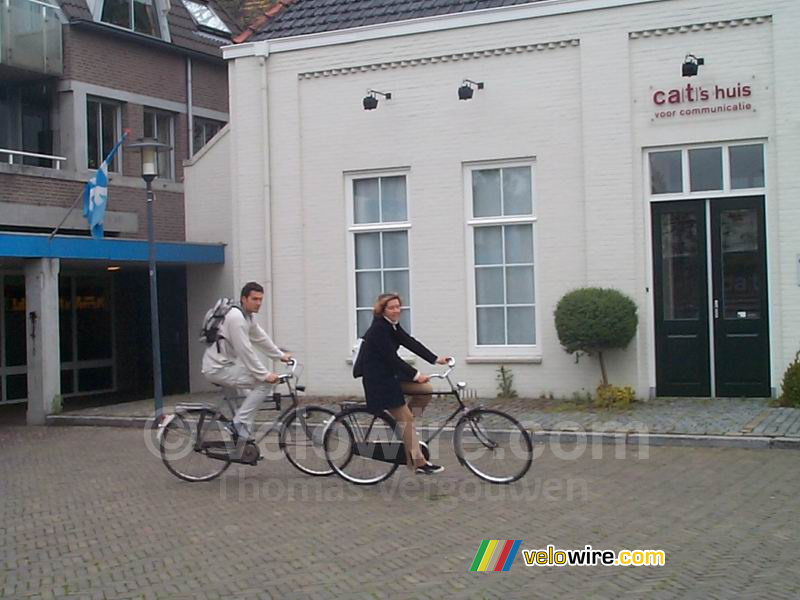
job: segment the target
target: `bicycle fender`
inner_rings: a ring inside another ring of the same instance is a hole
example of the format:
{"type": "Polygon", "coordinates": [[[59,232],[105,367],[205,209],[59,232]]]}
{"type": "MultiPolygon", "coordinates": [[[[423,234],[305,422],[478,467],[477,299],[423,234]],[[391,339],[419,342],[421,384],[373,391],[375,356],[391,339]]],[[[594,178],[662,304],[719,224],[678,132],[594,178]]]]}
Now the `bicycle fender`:
{"type": "Polygon", "coordinates": [[[164,432],[171,422],[178,416],[174,413],[164,417],[158,427],[157,435],[157,439],[160,443],[164,432]]]}

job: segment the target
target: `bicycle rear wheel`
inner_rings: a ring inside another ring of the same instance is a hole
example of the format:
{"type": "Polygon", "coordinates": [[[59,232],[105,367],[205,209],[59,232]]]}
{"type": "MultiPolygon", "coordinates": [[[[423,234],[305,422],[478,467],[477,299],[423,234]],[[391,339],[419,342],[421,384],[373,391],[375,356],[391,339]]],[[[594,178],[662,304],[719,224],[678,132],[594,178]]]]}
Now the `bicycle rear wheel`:
{"type": "Polygon", "coordinates": [[[288,415],[284,421],[279,433],[279,447],[291,464],[304,473],[314,476],[327,476],[332,474],[333,470],[327,462],[323,446],[323,436],[325,428],[334,417],[336,413],[329,409],[317,406],[300,406],[288,415]]]}
{"type": "Polygon", "coordinates": [[[458,422],[455,429],[453,441],[454,449],[459,462],[478,477],[490,483],[507,484],[518,480],[526,474],[532,464],[533,450],[530,436],[516,419],[501,411],[490,409],[474,409],[465,414],[458,422]]]}
{"type": "Polygon", "coordinates": [[[226,457],[234,445],[222,422],[213,418],[213,412],[203,413],[178,413],[167,424],[161,434],[159,447],[162,460],[169,471],[181,479],[192,482],[209,481],[217,477],[229,467],[232,462],[226,457]],[[199,435],[202,443],[197,443],[199,435]]]}
{"type": "Polygon", "coordinates": [[[336,416],[325,431],[323,444],[327,461],[335,473],[347,481],[359,485],[372,485],[388,479],[400,465],[392,459],[399,457],[403,461],[404,451],[402,443],[395,434],[395,422],[390,416],[383,414],[374,414],[363,408],[356,408],[343,411],[336,416]]]}

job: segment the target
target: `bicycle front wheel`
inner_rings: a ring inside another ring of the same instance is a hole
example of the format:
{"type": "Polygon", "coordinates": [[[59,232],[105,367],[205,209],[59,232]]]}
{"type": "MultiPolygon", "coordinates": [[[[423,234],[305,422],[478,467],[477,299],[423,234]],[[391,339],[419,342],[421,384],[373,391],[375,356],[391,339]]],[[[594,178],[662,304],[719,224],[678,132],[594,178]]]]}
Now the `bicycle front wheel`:
{"type": "Polygon", "coordinates": [[[492,409],[476,409],[470,411],[459,420],[456,426],[453,439],[454,449],[459,462],[478,477],[490,483],[507,484],[516,481],[525,475],[531,466],[533,455],[532,443],[530,436],[519,422],[508,414],[492,409]]]}
{"type": "Polygon", "coordinates": [[[291,464],[302,472],[314,476],[328,476],[334,472],[327,461],[323,446],[323,435],[325,428],[333,419],[336,413],[329,409],[317,406],[300,406],[288,415],[284,421],[279,433],[279,447],[291,464]]]}
{"type": "Polygon", "coordinates": [[[229,450],[234,446],[221,421],[214,419],[211,412],[205,413],[179,413],[172,418],[161,433],[159,448],[162,460],[169,471],[181,479],[191,482],[210,481],[217,477],[229,467],[232,462],[227,458],[229,450]],[[202,438],[198,445],[198,437],[202,438]]]}
{"type": "Polygon", "coordinates": [[[395,434],[395,421],[386,414],[374,414],[363,408],[355,408],[343,411],[336,416],[325,431],[323,443],[327,461],[335,473],[347,481],[359,485],[372,485],[388,479],[395,471],[404,459],[404,447],[395,434]]]}

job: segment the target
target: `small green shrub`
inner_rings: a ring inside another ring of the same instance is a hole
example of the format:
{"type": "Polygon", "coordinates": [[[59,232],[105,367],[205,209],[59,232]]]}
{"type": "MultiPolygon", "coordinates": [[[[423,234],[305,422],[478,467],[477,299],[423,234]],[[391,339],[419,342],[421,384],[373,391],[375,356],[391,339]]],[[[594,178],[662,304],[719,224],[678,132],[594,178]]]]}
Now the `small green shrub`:
{"type": "Polygon", "coordinates": [[[799,350],[794,359],[787,368],[784,374],[781,386],[782,392],[779,401],[780,405],[791,407],[800,407],[800,352],[799,350]]]}
{"type": "Polygon", "coordinates": [[[633,389],[628,386],[623,387],[607,384],[601,384],[596,391],[596,396],[594,400],[594,406],[601,408],[625,408],[635,401],[635,394],[633,389]]]}
{"type": "Polygon", "coordinates": [[[627,347],[635,334],[638,322],[636,305],[629,297],[614,289],[588,287],[575,290],[563,295],[555,310],[555,323],[559,340],[567,353],[583,353],[597,356],[600,363],[603,385],[608,385],[608,381],[603,352],[607,350],[627,347]]]}
{"type": "Polygon", "coordinates": [[[502,365],[497,370],[497,374],[496,378],[497,382],[498,392],[497,396],[504,398],[512,398],[517,397],[517,393],[513,386],[513,374],[510,369],[502,365]]]}

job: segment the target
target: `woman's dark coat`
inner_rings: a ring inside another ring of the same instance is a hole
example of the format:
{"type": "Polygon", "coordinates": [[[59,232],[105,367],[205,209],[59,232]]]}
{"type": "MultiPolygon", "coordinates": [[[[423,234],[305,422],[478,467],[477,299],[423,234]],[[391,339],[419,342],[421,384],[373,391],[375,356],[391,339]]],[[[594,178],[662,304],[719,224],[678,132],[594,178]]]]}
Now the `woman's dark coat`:
{"type": "Polygon", "coordinates": [[[401,345],[433,365],[438,357],[416,339],[411,336],[399,325],[394,325],[381,316],[374,318],[371,325],[363,337],[363,341],[353,371],[355,377],[363,376],[363,384],[368,407],[372,410],[378,411],[401,406],[405,403],[400,381],[412,381],[417,371],[396,354],[401,345]]]}

